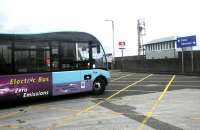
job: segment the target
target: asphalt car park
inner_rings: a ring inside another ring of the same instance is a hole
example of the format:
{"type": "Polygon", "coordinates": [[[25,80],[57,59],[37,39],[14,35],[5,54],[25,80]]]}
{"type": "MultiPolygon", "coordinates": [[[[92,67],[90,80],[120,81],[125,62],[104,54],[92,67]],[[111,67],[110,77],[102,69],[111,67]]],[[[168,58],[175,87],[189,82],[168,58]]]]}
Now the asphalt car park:
{"type": "Polygon", "coordinates": [[[200,126],[200,77],[196,76],[175,75],[153,74],[141,73],[121,72],[116,70],[111,72],[112,76],[104,94],[102,95],[96,96],[89,94],[85,94],[56,98],[56,100],[49,99],[44,101],[38,101],[34,103],[18,105],[13,107],[5,107],[0,110],[0,130],[66,130],[86,130],[90,129],[95,130],[170,130],[199,130],[200,126]]]}

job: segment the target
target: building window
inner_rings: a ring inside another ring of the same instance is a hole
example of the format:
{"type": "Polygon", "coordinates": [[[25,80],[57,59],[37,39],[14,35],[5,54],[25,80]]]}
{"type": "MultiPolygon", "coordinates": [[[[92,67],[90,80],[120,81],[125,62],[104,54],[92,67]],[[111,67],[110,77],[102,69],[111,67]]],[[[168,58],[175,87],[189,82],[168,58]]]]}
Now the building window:
{"type": "Polygon", "coordinates": [[[172,42],[169,42],[169,49],[172,49],[172,42]]]}
{"type": "Polygon", "coordinates": [[[152,44],[153,48],[153,52],[155,49],[155,44],[152,44]]]}
{"type": "Polygon", "coordinates": [[[174,50],[175,46],[175,41],[173,41],[172,43],[172,47],[174,50]]]}
{"type": "Polygon", "coordinates": [[[162,44],[161,42],[160,44],[160,50],[162,50],[163,49],[162,44]]]}
{"type": "Polygon", "coordinates": [[[156,42],[156,50],[158,50],[158,44],[156,42]]]}
{"type": "Polygon", "coordinates": [[[146,45],[146,51],[148,51],[148,45],[146,45]]]}
{"type": "Polygon", "coordinates": [[[147,50],[150,51],[150,45],[147,45],[147,50]]]}
{"type": "Polygon", "coordinates": [[[169,48],[169,42],[166,42],[166,50],[170,49],[169,48]]]}
{"type": "Polygon", "coordinates": [[[158,43],[158,50],[160,50],[160,43],[158,43]]]}
{"type": "Polygon", "coordinates": [[[164,42],[163,45],[163,50],[166,50],[166,42],[164,42]]]}

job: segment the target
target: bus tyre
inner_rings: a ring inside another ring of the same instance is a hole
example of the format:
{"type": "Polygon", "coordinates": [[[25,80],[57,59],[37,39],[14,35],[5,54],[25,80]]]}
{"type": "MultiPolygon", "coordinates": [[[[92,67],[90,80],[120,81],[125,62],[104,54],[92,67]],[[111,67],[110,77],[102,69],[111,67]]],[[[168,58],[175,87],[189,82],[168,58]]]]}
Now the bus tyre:
{"type": "Polygon", "coordinates": [[[106,83],[105,79],[101,78],[98,78],[94,81],[93,85],[93,89],[92,93],[95,95],[99,95],[104,93],[106,85],[106,83]]]}

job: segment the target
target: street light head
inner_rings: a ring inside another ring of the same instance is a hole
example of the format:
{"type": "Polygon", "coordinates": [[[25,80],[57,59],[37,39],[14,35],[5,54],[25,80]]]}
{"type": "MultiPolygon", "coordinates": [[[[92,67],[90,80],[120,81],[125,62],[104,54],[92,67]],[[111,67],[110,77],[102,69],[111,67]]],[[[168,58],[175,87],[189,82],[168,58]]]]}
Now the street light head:
{"type": "Polygon", "coordinates": [[[103,21],[109,21],[113,22],[113,20],[107,19],[103,21]]]}

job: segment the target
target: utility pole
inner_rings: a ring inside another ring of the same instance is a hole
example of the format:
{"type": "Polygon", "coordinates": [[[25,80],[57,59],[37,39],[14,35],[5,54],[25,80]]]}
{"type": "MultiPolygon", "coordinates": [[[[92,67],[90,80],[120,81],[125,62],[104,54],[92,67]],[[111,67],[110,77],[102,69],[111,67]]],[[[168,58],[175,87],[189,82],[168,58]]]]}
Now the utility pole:
{"type": "Polygon", "coordinates": [[[140,41],[141,37],[140,32],[141,28],[140,27],[140,22],[138,18],[137,23],[137,28],[138,42],[138,55],[141,55],[141,50],[140,52],[141,48],[141,39],[140,41]]]}
{"type": "Polygon", "coordinates": [[[114,24],[114,20],[106,19],[106,20],[103,21],[107,21],[112,23],[112,42],[113,46],[112,44],[113,48],[112,46],[113,51],[112,56],[113,54],[113,60],[114,62],[115,52],[115,32],[114,34],[115,29],[114,24]]]}
{"type": "Polygon", "coordinates": [[[103,21],[107,21],[112,23],[112,42],[113,46],[112,49],[113,47],[112,60],[112,67],[111,68],[113,69],[115,65],[115,35],[114,30],[115,32],[114,20],[108,19],[103,21]]]}

